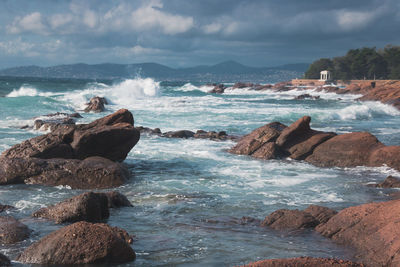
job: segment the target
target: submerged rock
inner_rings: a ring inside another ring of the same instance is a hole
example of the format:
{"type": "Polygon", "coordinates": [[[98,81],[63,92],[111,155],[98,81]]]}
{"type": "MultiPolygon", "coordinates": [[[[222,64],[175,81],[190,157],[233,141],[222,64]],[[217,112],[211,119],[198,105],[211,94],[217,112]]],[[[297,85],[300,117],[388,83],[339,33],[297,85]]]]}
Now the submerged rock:
{"type": "Polygon", "coordinates": [[[365,265],[345,260],[323,258],[301,257],[296,258],[276,259],[271,259],[259,261],[247,264],[242,267],[283,267],[281,266],[290,267],[333,267],[365,267],[365,265]]]}
{"type": "Polygon", "coordinates": [[[119,228],[100,223],[94,224],[86,222],[78,222],[51,233],[33,244],[24,251],[16,260],[26,264],[51,264],[55,265],[74,264],[121,264],[135,260],[135,253],[129,244],[131,240],[127,232],[119,228]]]}
{"type": "Polygon", "coordinates": [[[217,84],[219,85],[215,85],[213,89],[208,92],[210,93],[223,94],[226,88],[224,84],[217,84]]]}
{"type": "Polygon", "coordinates": [[[0,243],[3,244],[13,244],[24,240],[28,238],[31,232],[31,230],[24,224],[20,222],[14,218],[10,216],[0,216],[0,243]]]}
{"type": "Polygon", "coordinates": [[[356,249],[357,252],[356,257],[361,259],[367,266],[399,266],[400,262],[400,228],[400,200],[394,200],[385,202],[365,204],[344,209],[334,216],[324,224],[317,225],[316,231],[326,237],[331,238],[339,243],[356,249]]]}
{"type": "Polygon", "coordinates": [[[86,103],[87,107],[83,110],[86,112],[94,112],[98,113],[99,112],[103,112],[105,109],[105,105],[109,104],[108,103],[106,99],[107,98],[96,96],[94,98],[93,96],[87,104],[86,103]]]}
{"type": "Polygon", "coordinates": [[[194,137],[194,132],[187,130],[181,130],[177,131],[172,131],[166,132],[162,134],[163,137],[176,138],[190,138],[194,137]]]}
{"type": "Polygon", "coordinates": [[[4,205],[0,204],[0,213],[10,209],[14,209],[14,207],[9,205],[4,205]]]}
{"type": "Polygon", "coordinates": [[[370,187],[387,188],[400,188],[400,179],[392,176],[388,176],[383,182],[376,184],[369,184],[370,187]]]}

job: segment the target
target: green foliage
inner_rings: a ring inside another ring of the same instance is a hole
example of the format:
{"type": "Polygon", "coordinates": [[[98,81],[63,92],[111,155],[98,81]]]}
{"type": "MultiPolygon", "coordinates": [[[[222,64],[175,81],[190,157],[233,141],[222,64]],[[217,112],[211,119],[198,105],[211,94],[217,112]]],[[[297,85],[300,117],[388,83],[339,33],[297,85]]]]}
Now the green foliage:
{"type": "Polygon", "coordinates": [[[387,45],[383,50],[377,50],[375,47],[371,48],[366,47],[358,49],[349,50],[345,56],[333,58],[334,59],[322,58],[312,63],[305,74],[305,78],[310,79],[317,79],[320,77],[319,73],[323,70],[328,70],[332,72],[332,78],[336,80],[367,79],[400,79],[400,46],[387,45]]]}

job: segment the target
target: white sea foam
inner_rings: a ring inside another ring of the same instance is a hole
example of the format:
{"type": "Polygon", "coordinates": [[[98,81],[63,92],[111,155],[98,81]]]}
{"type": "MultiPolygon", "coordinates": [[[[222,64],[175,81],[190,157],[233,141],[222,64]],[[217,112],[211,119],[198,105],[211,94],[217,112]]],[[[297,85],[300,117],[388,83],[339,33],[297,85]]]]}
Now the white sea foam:
{"type": "Polygon", "coordinates": [[[329,115],[330,118],[344,120],[358,120],[369,119],[377,115],[382,115],[399,116],[400,112],[394,107],[378,102],[361,102],[359,103],[355,103],[342,109],[338,110],[334,113],[329,115]]]}
{"type": "Polygon", "coordinates": [[[22,86],[18,89],[14,89],[13,91],[6,95],[6,97],[14,97],[31,96],[49,96],[53,94],[51,93],[44,93],[39,91],[35,88],[30,86],[22,86]]]}

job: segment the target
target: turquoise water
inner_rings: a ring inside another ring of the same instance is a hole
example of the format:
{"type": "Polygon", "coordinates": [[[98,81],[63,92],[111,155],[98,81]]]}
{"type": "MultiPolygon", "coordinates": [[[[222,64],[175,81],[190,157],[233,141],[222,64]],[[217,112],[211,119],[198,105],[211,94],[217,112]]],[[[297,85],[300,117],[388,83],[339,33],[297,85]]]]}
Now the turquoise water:
{"type": "MultiPolygon", "coordinates": [[[[142,135],[139,142],[130,153],[126,161],[132,174],[129,183],[117,189],[128,197],[135,207],[112,210],[108,223],[125,229],[136,237],[133,247],[137,253],[137,260],[124,266],[147,266],[168,265],[191,266],[229,266],[242,264],[261,259],[303,256],[313,256],[351,258],[351,252],[310,231],[290,232],[279,232],[255,226],[243,226],[233,222],[245,215],[262,219],[274,210],[282,208],[302,209],[311,204],[318,204],[337,209],[372,201],[387,199],[388,191],[366,187],[366,183],[380,181],[390,174],[399,175],[388,167],[372,168],[319,168],[303,162],[287,160],[261,161],[244,156],[232,155],[225,151],[235,144],[230,141],[223,142],[189,139],[169,139],[156,136],[142,135]]],[[[153,128],[158,127],[163,131],[187,129],[194,131],[199,129],[219,131],[223,130],[235,135],[243,135],[262,125],[274,121],[290,124],[302,116],[311,115],[314,129],[343,133],[355,131],[369,131],[387,145],[400,145],[400,126],[399,111],[389,106],[374,102],[356,102],[357,97],[316,92],[310,94],[322,96],[317,100],[294,100],[295,96],[305,92],[297,90],[279,93],[273,92],[257,92],[246,90],[228,90],[222,95],[213,95],[206,92],[211,89],[198,84],[157,82],[151,79],[139,79],[120,81],[56,80],[13,78],[0,78],[0,152],[26,139],[43,133],[38,131],[18,129],[25,125],[33,125],[33,117],[56,112],[74,112],[82,110],[86,101],[95,95],[104,96],[111,102],[104,114],[84,114],[79,123],[86,123],[122,108],[127,108],[134,114],[135,124],[153,128]]],[[[0,252],[13,258],[32,242],[61,227],[50,222],[31,218],[30,214],[40,208],[83,192],[62,187],[48,187],[25,185],[0,186],[0,203],[16,206],[17,210],[9,212],[35,231],[30,240],[11,246],[0,245],[0,252]]]]}

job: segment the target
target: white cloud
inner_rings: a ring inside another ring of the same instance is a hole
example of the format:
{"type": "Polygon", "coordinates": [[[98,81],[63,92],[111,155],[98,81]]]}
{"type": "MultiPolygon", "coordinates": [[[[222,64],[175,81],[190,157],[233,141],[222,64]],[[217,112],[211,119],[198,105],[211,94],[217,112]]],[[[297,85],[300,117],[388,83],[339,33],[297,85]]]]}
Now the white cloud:
{"type": "Polygon", "coordinates": [[[44,25],[42,21],[42,17],[41,13],[37,12],[33,12],[33,13],[27,15],[21,18],[22,17],[16,17],[13,22],[12,25],[7,26],[7,28],[8,32],[14,34],[18,34],[22,32],[31,32],[44,35],[47,34],[47,30],[45,25],[44,25]]]}
{"type": "Polygon", "coordinates": [[[97,14],[90,10],[86,10],[84,13],[83,21],[85,25],[89,27],[90,28],[94,28],[97,24],[97,14]]]}
{"type": "Polygon", "coordinates": [[[139,31],[148,30],[155,28],[160,28],[164,34],[172,35],[185,32],[189,30],[194,26],[194,22],[192,17],[188,17],[177,15],[167,13],[160,10],[163,6],[161,1],[151,1],[150,3],[132,12],[131,25],[133,28],[139,31]]]}
{"type": "Polygon", "coordinates": [[[204,26],[203,29],[203,31],[207,34],[214,34],[220,32],[222,28],[222,25],[219,23],[215,22],[204,26]]]}
{"type": "Polygon", "coordinates": [[[71,14],[54,14],[56,15],[52,15],[49,19],[49,23],[53,30],[54,29],[59,28],[72,22],[74,18],[73,17],[71,14]]]}
{"type": "Polygon", "coordinates": [[[341,29],[346,30],[352,30],[366,27],[370,23],[377,17],[377,13],[373,12],[348,11],[339,11],[336,17],[338,25],[341,29]]]}
{"type": "Polygon", "coordinates": [[[29,57],[38,56],[39,54],[38,52],[34,51],[35,45],[35,44],[22,41],[21,38],[19,38],[12,41],[0,42],[0,51],[3,51],[5,54],[10,55],[23,55],[29,57]]]}

